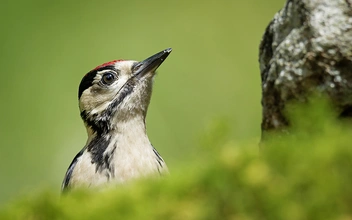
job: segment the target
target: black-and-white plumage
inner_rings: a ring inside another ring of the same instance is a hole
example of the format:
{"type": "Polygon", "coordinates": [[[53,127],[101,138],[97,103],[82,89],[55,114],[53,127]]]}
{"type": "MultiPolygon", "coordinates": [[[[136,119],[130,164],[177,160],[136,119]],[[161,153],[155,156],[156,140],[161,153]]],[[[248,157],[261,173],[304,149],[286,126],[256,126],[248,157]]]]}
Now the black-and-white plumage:
{"type": "Polygon", "coordinates": [[[78,95],[81,115],[86,127],[88,135],[88,139],[86,144],[82,150],[74,158],[67,171],[62,186],[63,190],[69,188],[83,186],[95,186],[110,183],[121,183],[131,179],[147,176],[168,173],[166,165],[162,158],[150,142],[146,132],[145,120],[149,103],[151,98],[153,79],[155,75],[155,71],[171,52],[171,47],[154,55],[141,62],[126,60],[117,60],[106,63],[99,66],[85,75],[80,83],[78,95]]]}

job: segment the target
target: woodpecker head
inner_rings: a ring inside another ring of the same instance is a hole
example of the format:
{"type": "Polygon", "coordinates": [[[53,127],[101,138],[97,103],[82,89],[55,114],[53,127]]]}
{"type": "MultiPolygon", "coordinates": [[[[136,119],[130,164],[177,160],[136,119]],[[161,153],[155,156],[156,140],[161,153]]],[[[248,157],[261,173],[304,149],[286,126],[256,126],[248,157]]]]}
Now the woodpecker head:
{"type": "Polygon", "coordinates": [[[128,60],[116,60],[102,64],[89,72],[84,76],[80,84],[78,94],[81,116],[87,127],[89,133],[102,133],[107,132],[112,129],[117,122],[123,122],[135,117],[141,117],[144,121],[151,96],[153,80],[156,70],[171,52],[171,47],[154,55],[140,62],[128,60]]]}

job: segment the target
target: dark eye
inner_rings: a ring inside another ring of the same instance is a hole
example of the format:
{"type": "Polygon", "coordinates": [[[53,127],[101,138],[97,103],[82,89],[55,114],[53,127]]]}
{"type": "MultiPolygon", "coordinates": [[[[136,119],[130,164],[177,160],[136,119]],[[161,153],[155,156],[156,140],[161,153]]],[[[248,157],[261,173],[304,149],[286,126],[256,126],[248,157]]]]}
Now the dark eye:
{"type": "Polygon", "coordinates": [[[110,85],[114,82],[116,78],[114,74],[110,72],[106,73],[102,76],[102,83],[106,85],[110,85]]]}

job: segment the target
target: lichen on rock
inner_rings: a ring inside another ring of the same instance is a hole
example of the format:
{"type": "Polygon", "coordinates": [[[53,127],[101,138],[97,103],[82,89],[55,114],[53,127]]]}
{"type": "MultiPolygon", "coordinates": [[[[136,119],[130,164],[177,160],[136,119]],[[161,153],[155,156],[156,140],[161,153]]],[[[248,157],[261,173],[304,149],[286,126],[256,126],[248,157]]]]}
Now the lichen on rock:
{"type": "Polygon", "coordinates": [[[259,59],[262,83],[262,102],[263,110],[262,131],[274,130],[284,130],[289,123],[283,112],[288,101],[294,100],[305,101],[309,93],[324,93],[330,98],[339,116],[344,117],[352,116],[352,1],[346,0],[287,0],[285,6],[275,16],[266,29],[260,47],[259,59]]]}

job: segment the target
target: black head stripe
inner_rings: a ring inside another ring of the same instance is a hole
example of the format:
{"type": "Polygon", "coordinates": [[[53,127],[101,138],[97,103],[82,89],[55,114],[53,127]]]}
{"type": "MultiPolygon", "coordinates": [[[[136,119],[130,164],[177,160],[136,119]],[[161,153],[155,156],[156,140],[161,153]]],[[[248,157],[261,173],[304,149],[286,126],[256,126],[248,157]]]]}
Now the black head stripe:
{"type": "Polygon", "coordinates": [[[93,81],[95,76],[96,76],[97,72],[96,70],[93,70],[89,72],[83,77],[79,86],[78,98],[79,100],[83,92],[91,86],[92,86],[93,81]]]}
{"type": "Polygon", "coordinates": [[[66,173],[62,186],[62,191],[67,190],[67,189],[69,186],[70,181],[72,176],[73,171],[78,161],[78,160],[82,155],[85,150],[85,148],[83,148],[75,157],[71,163],[66,173]]]}
{"type": "Polygon", "coordinates": [[[89,72],[83,77],[79,86],[78,97],[79,100],[83,92],[87,89],[92,86],[93,82],[94,79],[98,71],[104,70],[108,69],[113,70],[116,72],[117,72],[116,68],[114,66],[110,65],[111,66],[104,66],[100,68],[92,70],[89,72]]]}

